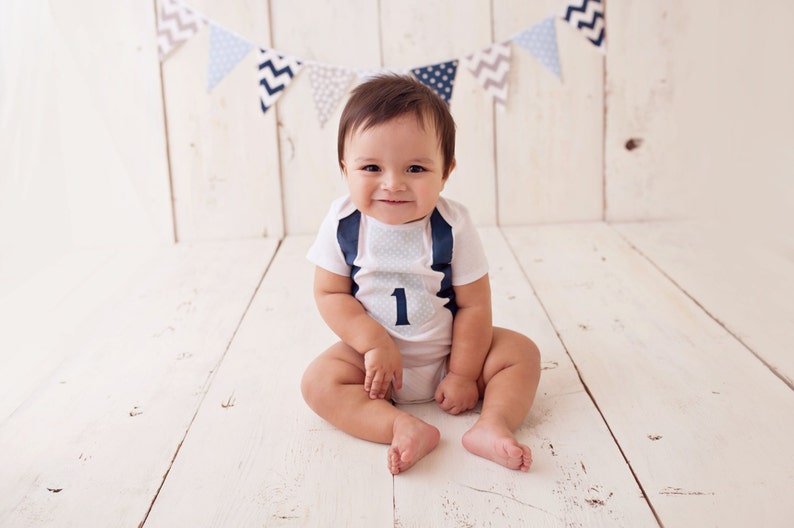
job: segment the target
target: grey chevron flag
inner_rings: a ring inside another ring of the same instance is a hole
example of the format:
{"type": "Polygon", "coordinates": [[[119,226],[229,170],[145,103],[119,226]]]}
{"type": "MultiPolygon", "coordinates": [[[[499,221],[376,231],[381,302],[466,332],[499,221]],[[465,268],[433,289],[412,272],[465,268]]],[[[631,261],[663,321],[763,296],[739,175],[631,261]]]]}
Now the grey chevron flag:
{"type": "Polygon", "coordinates": [[[161,62],[165,60],[176,48],[194,35],[206,21],[203,17],[186,5],[176,0],[162,0],[158,20],[158,33],[157,37],[159,53],[161,62]]]}
{"type": "Polygon", "coordinates": [[[506,106],[508,87],[508,76],[510,65],[511,48],[508,43],[499,43],[464,57],[461,62],[474,76],[487,92],[494,98],[495,102],[503,106],[506,106]]]}

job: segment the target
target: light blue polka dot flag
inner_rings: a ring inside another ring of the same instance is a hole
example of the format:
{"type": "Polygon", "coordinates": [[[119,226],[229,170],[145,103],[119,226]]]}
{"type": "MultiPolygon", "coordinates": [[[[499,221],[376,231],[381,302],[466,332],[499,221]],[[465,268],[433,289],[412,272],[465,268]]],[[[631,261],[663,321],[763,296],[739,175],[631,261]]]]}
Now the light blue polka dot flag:
{"type": "Polygon", "coordinates": [[[561,78],[561,72],[560,68],[555,25],[554,21],[555,17],[551,16],[518,34],[513,39],[516,43],[529,50],[533,56],[550,70],[559,78],[561,78]]]}
{"type": "Polygon", "coordinates": [[[229,31],[215,23],[211,21],[207,85],[207,92],[211,91],[243,58],[253,48],[253,44],[245,39],[229,31]]]}
{"type": "Polygon", "coordinates": [[[448,105],[451,99],[458,65],[458,60],[454,60],[448,62],[417,68],[410,70],[415,77],[435,91],[448,105]]]}

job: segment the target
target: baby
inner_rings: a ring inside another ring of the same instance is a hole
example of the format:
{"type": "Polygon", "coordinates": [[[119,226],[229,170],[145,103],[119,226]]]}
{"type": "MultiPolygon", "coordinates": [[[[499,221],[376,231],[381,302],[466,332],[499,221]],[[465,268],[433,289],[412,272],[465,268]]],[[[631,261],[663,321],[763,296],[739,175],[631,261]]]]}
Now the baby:
{"type": "Polygon", "coordinates": [[[522,334],[492,326],[490,288],[486,257],[467,210],[462,205],[439,195],[455,165],[455,124],[446,103],[424,84],[410,77],[385,74],[355,87],[341,117],[338,136],[338,157],[350,194],[334,201],[307,256],[316,265],[314,291],[317,306],[326,323],[341,339],[309,364],[302,381],[303,398],[317,414],[345,432],[363,439],[390,445],[386,464],[393,475],[407,470],[436,447],[441,436],[438,429],[393,404],[436,401],[443,411],[455,415],[472,409],[483,398],[481,415],[461,439],[466,450],[512,469],[528,471],[532,462],[531,448],[517,441],[513,431],[522,423],[533,402],[540,376],[540,355],[534,343],[522,334]]]}

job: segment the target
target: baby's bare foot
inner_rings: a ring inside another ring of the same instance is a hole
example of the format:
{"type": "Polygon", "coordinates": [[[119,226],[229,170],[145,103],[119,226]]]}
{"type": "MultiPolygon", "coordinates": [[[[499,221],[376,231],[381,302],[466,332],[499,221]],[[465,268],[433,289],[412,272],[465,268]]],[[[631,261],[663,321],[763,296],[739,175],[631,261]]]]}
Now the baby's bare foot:
{"type": "Polygon", "coordinates": [[[438,429],[409,414],[401,414],[395,421],[393,427],[393,440],[388,452],[388,467],[391,473],[395,475],[408,469],[435,448],[439,444],[440,436],[438,429]]]}
{"type": "Polygon", "coordinates": [[[465,448],[472,453],[495,462],[511,469],[527,472],[532,464],[532,455],[529,447],[518,442],[513,434],[506,426],[496,423],[490,423],[479,420],[471,429],[464,434],[462,441],[465,448]]]}

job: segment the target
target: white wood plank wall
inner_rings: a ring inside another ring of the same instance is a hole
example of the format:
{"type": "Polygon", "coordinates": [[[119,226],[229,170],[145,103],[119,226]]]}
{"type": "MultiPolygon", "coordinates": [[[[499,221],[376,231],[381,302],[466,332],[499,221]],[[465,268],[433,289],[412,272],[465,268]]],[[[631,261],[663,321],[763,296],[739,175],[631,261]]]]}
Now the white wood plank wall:
{"type": "MultiPolygon", "coordinates": [[[[258,101],[255,49],[209,94],[205,91],[209,27],[205,27],[160,66],[155,45],[157,0],[102,2],[95,0],[4,0],[0,6],[0,245],[7,268],[14,247],[56,254],[63,249],[118,245],[133,241],[166,242],[313,233],[329,201],[344,190],[335,155],[335,129],[340,107],[323,129],[317,121],[306,69],[272,110],[262,115],[258,101]]],[[[459,125],[458,166],[446,193],[469,204],[479,225],[511,225],[604,219],[612,221],[658,219],[699,214],[716,217],[735,226],[790,223],[794,202],[794,103],[794,70],[784,67],[794,46],[794,35],[783,25],[794,16],[794,3],[768,0],[748,6],[739,0],[674,3],[651,0],[642,3],[607,1],[608,45],[605,57],[559,18],[556,24],[562,74],[561,82],[524,49],[514,44],[508,108],[498,108],[465,69],[460,68],[451,107],[459,125]],[[737,28],[735,39],[724,28],[737,28]],[[638,147],[625,148],[631,138],[638,147]]],[[[472,0],[293,2],[285,0],[184,0],[207,17],[255,43],[306,59],[355,68],[421,66],[455,58],[505,39],[561,10],[564,0],[472,0]]]]}

